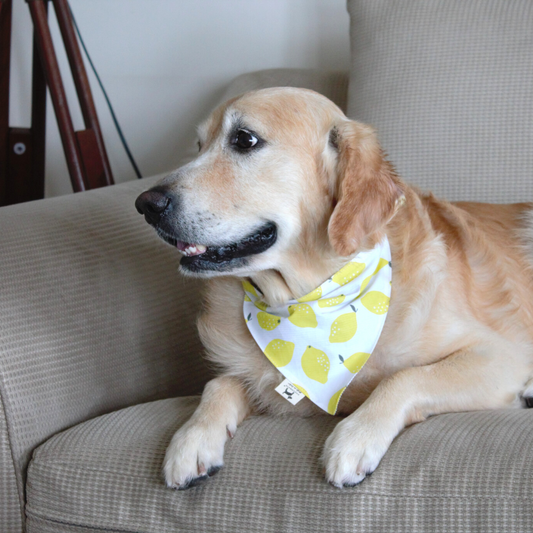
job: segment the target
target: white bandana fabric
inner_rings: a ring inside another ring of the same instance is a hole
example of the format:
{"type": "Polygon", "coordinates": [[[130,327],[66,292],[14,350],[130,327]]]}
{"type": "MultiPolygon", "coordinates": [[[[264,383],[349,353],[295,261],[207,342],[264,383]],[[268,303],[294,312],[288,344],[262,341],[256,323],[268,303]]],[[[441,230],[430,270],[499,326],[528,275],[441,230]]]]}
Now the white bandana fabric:
{"type": "Polygon", "coordinates": [[[254,339],[267,357],[287,379],[320,408],[332,415],[336,413],[341,395],[372,354],[384,325],[389,306],[391,290],[391,258],[389,242],[386,237],[371,250],[360,253],[334,275],[313,291],[297,300],[292,300],[281,306],[270,307],[261,301],[261,296],[250,282],[242,281],[245,292],[243,310],[246,323],[254,339]]]}

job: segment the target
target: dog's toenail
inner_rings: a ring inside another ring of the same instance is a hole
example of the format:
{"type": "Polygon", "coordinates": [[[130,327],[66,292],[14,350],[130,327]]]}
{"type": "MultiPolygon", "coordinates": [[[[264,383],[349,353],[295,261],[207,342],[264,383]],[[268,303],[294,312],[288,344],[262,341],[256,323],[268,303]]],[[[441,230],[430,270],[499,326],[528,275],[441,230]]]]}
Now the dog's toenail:
{"type": "Polygon", "coordinates": [[[209,477],[215,476],[216,472],[217,474],[222,467],[221,465],[219,466],[213,466],[208,469],[207,474],[209,477]]]}
{"type": "Polygon", "coordinates": [[[184,490],[198,485],[202,482],[209,478],[208,477],[206,473],[204,475],[194,478],[183,484],[178,487],[178,490],[184,490]]]}

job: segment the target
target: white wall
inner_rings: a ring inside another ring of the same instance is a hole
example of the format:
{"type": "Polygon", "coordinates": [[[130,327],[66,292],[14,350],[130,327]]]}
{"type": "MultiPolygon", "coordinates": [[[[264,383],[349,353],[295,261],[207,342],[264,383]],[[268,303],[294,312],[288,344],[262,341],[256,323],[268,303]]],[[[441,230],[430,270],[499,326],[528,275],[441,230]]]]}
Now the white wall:
{"type": "MultiPolygon", "coordinates": [[[[348,17],[343,0],[69,0],[90,53],[110,97],[131,149],[144,177],[177,167],[195,144],[195,127],[218,101],[229,82],[240,73],[262,69],[282,67],[347,69],[349,60],[348,17]]],[[[14,14],[10,122],[12,126],[27,127],[30,122],[31,22],[26,1],[14,0],[14,14]]],[[[53,196],[70,193],[71,189],[52,106],[48,101],[46,181],[46,196],[53,196]]],[[[135,177],[116,133],[102,95],[90,71],[91,83],[115,180],[120,183],[135,177]]],[[[76,129],[81,129],[83,125],[52,8],[50,20],[76,129]]]]}

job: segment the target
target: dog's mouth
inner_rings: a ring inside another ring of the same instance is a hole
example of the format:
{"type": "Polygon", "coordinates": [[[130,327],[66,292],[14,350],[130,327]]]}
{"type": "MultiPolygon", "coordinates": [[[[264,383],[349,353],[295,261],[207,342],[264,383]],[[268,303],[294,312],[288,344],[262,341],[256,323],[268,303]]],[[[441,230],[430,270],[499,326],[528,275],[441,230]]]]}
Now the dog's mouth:
{"type": "Polygon", "coordinates": [[[253,255],[264,252],[274,244],[277,238],[277,228],[274,223],[268,222],[258,230],[235,243],[217,246],[204,245],[196,243],[188,243],[179,240],[165,231],[157,228],[158,235],[166,242],[174,247],[183,254],[180,263],[182,267],[192,272],[198,272],[210,270],[228,270],[232,268],[234,263],[253,255]]]}

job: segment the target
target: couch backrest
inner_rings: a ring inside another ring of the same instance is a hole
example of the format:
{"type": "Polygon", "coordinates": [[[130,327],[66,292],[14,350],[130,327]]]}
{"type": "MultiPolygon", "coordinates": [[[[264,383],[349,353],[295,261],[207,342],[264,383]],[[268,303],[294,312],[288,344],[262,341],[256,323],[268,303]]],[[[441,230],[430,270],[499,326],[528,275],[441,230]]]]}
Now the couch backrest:
{"type": "Polygon", "coordinates": [[[348,100],[349,117],[375,125],[383,146],[404,179],[447,198],[494,202],[533,201],[533,1],[523,0],[348,0],[351,23],[352,64],[348,100]]]}

